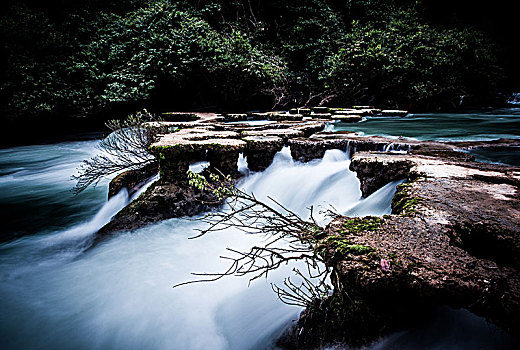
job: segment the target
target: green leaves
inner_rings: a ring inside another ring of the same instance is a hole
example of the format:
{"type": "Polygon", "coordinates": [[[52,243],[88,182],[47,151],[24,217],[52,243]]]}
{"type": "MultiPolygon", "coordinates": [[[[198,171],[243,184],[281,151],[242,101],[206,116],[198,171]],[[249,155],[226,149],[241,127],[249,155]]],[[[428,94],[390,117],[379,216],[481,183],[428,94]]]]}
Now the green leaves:
{"type": "MultiPolygon", "coordinates": [[[[381,25],[353,23],[351,32],[344,36],[345,44],[335,54],[328,57],[321,79],[334,89],[348,102],[366,102],[383,106],[407,106],[412,103],[436,103],[458,101],[461,95],[474,92],[471,82],[468,78],[469,74],[480,74],[476,67],[488,66],[490,72],[497,71],[495,60],[490,51],[491,44],[477,32],[473,30],[440,29],[424,23],[413,12],[403,11],[393,14],[388,23],[381,25]],[[477,63],[474,58],[481,58],[477,63]]],[[[482,71],[477,79],[492,84],[494,79],[482,71]]]]}
{"type": "Polygon", "coordinates": [[[219,202],[226,198],[233,193],[232,179],[229,175],[225,177],[222,175],[218,175],[214,173],[209,173],[209,180],[202,175],[188,170],[187,174],[188,176],[188,182],[190,186],[199,190],[208,192],[214,195],[219,202]]]}
{"type": "Polygon", "coordinates": [[[95,4],[95,8],[77,4],[79,11],[63,10],[61,21],[38,9],[19,4],[10,6],[8,13],[0,17],[0,34],[5,38],[6,66],[0,86],[9,115],[52,113],[89,114],[121,108],[151,105],[158,109],[169,109],[211,106],[239,109],[262,108],[278,103],[350,103],[408,107],[410,103],[439,105],[459,98],[462,94],[493,95],[502,76],[496,60],[497,51],[486,37],[477,30],[438,27],[421,18],[420,4],[399,1],[359,0],[345,2],[326,0],[301,0],[297,2],[191,1],[156,0],[95,4]]]}

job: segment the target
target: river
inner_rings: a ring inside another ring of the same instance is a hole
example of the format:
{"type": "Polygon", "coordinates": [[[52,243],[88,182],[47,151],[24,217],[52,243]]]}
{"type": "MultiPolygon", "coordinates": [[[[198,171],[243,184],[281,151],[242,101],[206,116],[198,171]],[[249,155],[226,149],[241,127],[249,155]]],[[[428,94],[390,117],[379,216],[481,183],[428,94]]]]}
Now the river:
{"type": "MultiPolygon", "coordinates": [[[[244,250],[265,238],[228,230],[189,240],[201,226],[201,222],[184,219],[171,219],[130,232],[123,232],[95,246],[91,246],[96,231],[131,200],[124,190],[107,202],[107,180],[77,196],[70,191],[74,183],[70,178],[82,160],[96,153],[96,140],[18,147],[0,150],[0,197],[2,224],[0,255],[0,340],[3,349],[273,349],[277,337],[298,318],[301,308],[280,303],[271,289],[271,283],[280,284],[286,276],[294,277],[291,266],[285,266],[265,279],[255,280],[250,286],[247,278],[225,278],[216,282],[193,284],[173,289],[174,284],[194,279],[190,272],[221,272],[229,265],[220,256],[226,254],[226,247],[244,250]]],[[[261,173],[251,173],[241,180],[240,187],[264,199],[269,195],[302,216],[307,216],[309,205],[325,209],[332,205],[339,211],[359,215],[382,215],[388,213],[397,182],[391,183],[366,199],[362,199],[357,178],[348,168],[350,162],[345,151],[328,150],[323,159],[303,164],[292,160],[288,148],[277,154],[271,166],[261,173]]],[[[466,311],[441,307],[435,314],[429,316],[414,329],[394,334],[371,345],[371,349],[433,348],[474,349],[511,348],[512,341],[493,326],[466,311]]]]}
{"type": "MultiPolygon", "coordinates": [[[[496,140],[502,138],[520,139],[520,108],[505,108],[503,109],[492,109],[461,113],[432,113],[410,114],[405,117],[398,118],[392,117],[367,117],[362,122],[353,124],[345,123],[335,123],[328,129],[332,131],[354,131],[366,136],[384,136],[394,138],[401,136],[412,139],[438,141],[483,141],[496,140]]],[[[477,161],[515,165],[520,166],[520,150],[517,146],[504,148],[476,149],[469,151],[475,156],[477,161]]]]}

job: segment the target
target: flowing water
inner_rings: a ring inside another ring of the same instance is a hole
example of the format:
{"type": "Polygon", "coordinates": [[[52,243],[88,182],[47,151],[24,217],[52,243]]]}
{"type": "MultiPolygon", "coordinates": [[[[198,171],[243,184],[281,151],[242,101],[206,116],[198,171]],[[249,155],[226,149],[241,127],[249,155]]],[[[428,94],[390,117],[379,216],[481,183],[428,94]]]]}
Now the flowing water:
{"type": "MultiPolygon", "coordinates": [[[[95,141],[16,148],[2,151],[2,202],[7,207],[12,203],[9,214],[13,222],[9,229],[28,234],[0,245],[0,301],[2,309],[0,325],[3,348],[104,349],[226,349],[269,348],[281,333],[298,315],[302,309],[280,303],[271,289],[270,283],[283,281],[286,276],[291,276],[293,266],[288,266],[272,274],[268,280],[257,280],[248,287],[248,280],[243,278],[229,278],[208,284],[195,284],[172,289],[173,284],[193,279],[189,272],[223,272],[228,263],[218,257],[226,253],[226,248],[245,249],[265,238],[230,230],[188,241],[201,223],[182,219],[172,219],[132,232],[122,234],[89,250],[96,231],[130,200],[124,190],[106,203],[106,182],[75,198],[69,191],[73,184],[69,179],[79,161],[95,153],[95,141]],[[17,220],[16,212],[26,220],[17,220]]],[[[307,217],[309,205],[328,210],[330,204],[340,211],[346,211],[360,201],[359,181],[348,169],[349,161],[345,152],[334,150],[328,152],[323,159],[304,164],[293,161],[288,149],[284,149],[265,172],[250,174],[240,183],[241,187],[265,199],[270,195],[299,214],[307,217]]],[[[389,206],[379,207],[374,203],[374,214],[383,214],[389,212],[389,206]]],[[[13,231],[6,231],[4,237],[14,237],[13,231]]]]}
{"type": "Polygon", "coordinates": [[[338,123],[334,125],[334,131],[356,131],[368,136],[375,135],[391,137],[396,137],[400,136],[420,140],[447,141],[466,141],[493,140],[501,138],[520,138],[520,108],[511,108],[509,109],[498,109],[468,113],[445,113],[423,114],[410,114],[405,117],[371,117],[362,122],[353,124],[345,123],[338,123]]]}
{"type": "MultiPolygon", "coordinates": [[[[410,114],[403,118],[389,117],[370,117],[359,123],[335,123],[327,130],[334,131],[354,131],[366,136],[384,136],[394,138],[401,136],[411,139],[441,141],[487,141],[502,138],[520,139],[520,108],[510,108],[508,109],[497,109],[467,113],[410,114]]],[[[496,149],[477,149],[469,151],[479,161],[508,164],[520,166],[520,149],[515,147],[496,149]]]]}
{"type": "Polygon", "coordinates": [[[106,180],[100,182],[96,189],[90,188],[75,197],[71,190],[75,182],[70,178],[75,172],[77,166],[84,160],[96,154],[98,140],[90,141],[64,142],[53,144],[28,146],[0,149],[0,216],[2,223],[0,230],[0,242],[19,236],[53,231],[83,221],[87,217],[91,217],[102,207],[108,191],[106,180]]]}
{"type": "MultiPolygon", "coordinates": [[[[271,283],[281,283],[285,277],[292,276],[293,265],[285,266],[265,279],[255,280],[250,286],[247,278],[226,278],[210,283],[201,283],[172,288],[174,284],[194,279],[190,272],[221,272],[228,267],[228,262],[218,257],[231,254],[225,248],[245,250],[266,238],[231,230],[208,234],[200,238],[190,240],[202,223],[183,219],[171,219],[130,232],[123,232],[92,248],[91,243],[97,229],[101,227],[131,199],[124,190],[106,202],[106,182],[75,198],[69,191],[73,184],[69,178],[82,159],[95,153],[95,141],[85,141],[7,149],[0,152],[0,200],[3,210],[4,242],[0,247],[0,341],[3,349],[267,349],[275,347],[275,340],[297,318],[301,308],[282,304],[271,290],[271,283]]],[[[304,164],[293,161],[287,148],[276,155],[272,165],[262,173],[250,173],[238,185],[263,199],[271,196],[304,217],[309,215],[309,206],[314,205],[315,213],[333,206],[337,211],[354,215],[387,215],[397,182],[389,184],[366,199],[362,199],[357,178],[348,168],[350,162],[345,151],[328,150],[323,159],[304,164]]],[[[400,333],[374,345],[378,348],[391,348],[392,344],[414,344],[413,330],[406,334],[400,333]]],[[[483,335],[493,338],[494,328],[488,326],[488,331],[476,335],[478,344],[483,335]]],[[[450,334],[452,338],[440,336],[441,344],[452,344],[454,335],[450,334]]],[[[485,322],[472,316],[472,322],[482,327],[485,322]]],[[[318,219],[324,221],[325,216],[318,214],[318,219]]]]}

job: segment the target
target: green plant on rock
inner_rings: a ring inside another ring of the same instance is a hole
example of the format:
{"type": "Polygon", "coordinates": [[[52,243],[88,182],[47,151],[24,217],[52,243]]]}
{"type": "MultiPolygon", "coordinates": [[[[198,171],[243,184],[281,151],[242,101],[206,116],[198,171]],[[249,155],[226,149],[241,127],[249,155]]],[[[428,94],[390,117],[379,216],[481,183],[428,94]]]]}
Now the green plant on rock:
{"type": "Polygon", "coordinates": [[[201,191],[205,191],[210,193],[216,197],[218,201],[222,201],[224,199],[228,196],[233,194],[233,186],[229,184],[233,181],[230,175],[226,176],[220,176],[214,173],[209,173],[209,180],[201,174],[193,172],[189,169],[187,173],[189,185],[201,191]]]}
{"type": "Polygon", "coordinates": [[[319,246],[322,251],[326,249],[331,249],[345,257],[349,255],[363,255],[376,251],[372,247],[365,245],[355,244],[351,242],[348,238],[338,235],[332,235],[321,241],[320,240],[319,246]]]}

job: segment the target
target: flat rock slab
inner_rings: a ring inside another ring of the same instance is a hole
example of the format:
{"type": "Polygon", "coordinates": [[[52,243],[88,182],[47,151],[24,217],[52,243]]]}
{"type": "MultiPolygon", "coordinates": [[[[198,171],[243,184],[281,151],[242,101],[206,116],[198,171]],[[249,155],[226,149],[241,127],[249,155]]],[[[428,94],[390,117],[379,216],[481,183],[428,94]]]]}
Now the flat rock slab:
{"type": "Polygon", "coordinates": [[[372,114],[371,110],[365,110],[351,109],[347,109],[345,110],[337,110],[333,112],[333,118],[335,118],[338,116],[355,116],[368,115],[372,115],[372,114]]]}
{"type": "Polygon", "coordinates": [[[199,160],[200,156],[196,156],[204,153],[207,151],[223,152],[238,151],[244,149],[246,145],[245,141],[239,139],[240,135],[232,131],[221,131],[207,130],[200,128],[194,128],[190,129],[183,129],[177,132],[163,135],[160,136],[158,141],[154,143],[150,146],[150,150],[157,155],[160,161],[167,157],[170,158],[188,159],[191,157],[195,160],[199,160]]]}
{"type": "Polygon", "coordinates": [[[332,119],[340,121],[346,123],[354,123],[362,121],[363,117],[357,114],[352,114],[344,115],[340,114],[336,114],[331,116],[332,119]]]}
{"type": "Polygon", "coordinates": [[[382,110],[379,114],[383,115],[384,116],[388,116],[403,117],[407,115],[408,113],[408,111],[402,110],[382,110]]]}
{"type": "Polygon", "coordinates": [[[282,138],[275,136],[248,136],[241,139],[247,143],[247,149],[254,151],[269,151],[273,149],[280,150],[283,146],[284,142],[282,138]]]}
{"type": "Polygon", "coordinates": [[[290,139],[288,138],[300,137],[304,136],[304,132],[299,130],[289,129],[268,129],[264,130],[244,131],[243,134],[245,136],[276,136],[280,137],[285,140],[290,139]]]}
{"type": "Polygon", "coordinates": [[[241,150],[245,148],[246,142],[238,139],[222,138],[210,138],[206,139],[191,140],[185,139],[177,139],[170,142],[167,140],[153,144],[151,147],[152,153],[163,152],[166,156],[183,155],[194,153],[200,153],[209,150],[226,152],[229,151],[241,150]]]}

